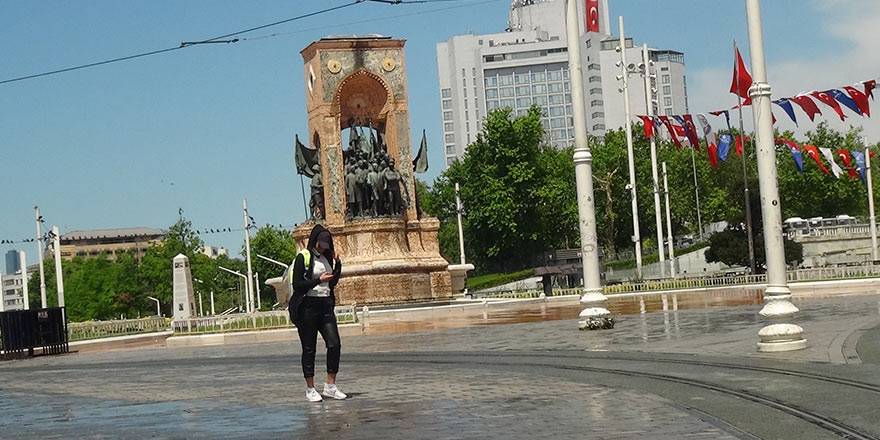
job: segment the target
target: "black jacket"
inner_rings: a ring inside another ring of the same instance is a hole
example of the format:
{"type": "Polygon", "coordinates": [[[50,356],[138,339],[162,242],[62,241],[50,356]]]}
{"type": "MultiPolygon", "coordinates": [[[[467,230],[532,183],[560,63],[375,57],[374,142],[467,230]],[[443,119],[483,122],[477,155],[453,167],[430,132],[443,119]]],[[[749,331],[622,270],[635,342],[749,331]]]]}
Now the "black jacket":
{"type": "MultiPolygon", "coordinates": [[[[313,249],[315,248],[317,236],[326,229],[320,225],[315,225],[311,232],[307,245],[307,250],[311,255],[308,267],[305,266],[304,257],[302,254],[298,254],[294,261],[292,272],[293,293],[290,299],[288,308],[291,321],[297,326],[301,314],[301,305],[308,291],[320,284],[319,274],[313,274],[314,266],[314,262],[317,257],[317,253],[313,249]]],[[[335,306],[335,288],[341,275],[342,265],[338,257],[335,260],[330,262],[334,278],[329,281],[330,295],[332,305],[335,306]]],[[[331,235],[330,250],[331,254],[336,254],[331,235]]]]}

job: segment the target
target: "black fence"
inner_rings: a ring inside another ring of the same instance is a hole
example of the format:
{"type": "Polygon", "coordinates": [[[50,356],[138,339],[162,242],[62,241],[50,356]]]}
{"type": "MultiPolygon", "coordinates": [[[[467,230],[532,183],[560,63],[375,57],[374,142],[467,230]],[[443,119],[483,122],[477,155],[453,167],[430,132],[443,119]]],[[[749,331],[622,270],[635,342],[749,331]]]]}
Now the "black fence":
{"type": "Polygon", "coordinates": [[[29,310],[23,310],[0,312],[0,359],[12,359],[44,355],[67,353],[69,350],[67,321],[64,307],[29,310]]]}

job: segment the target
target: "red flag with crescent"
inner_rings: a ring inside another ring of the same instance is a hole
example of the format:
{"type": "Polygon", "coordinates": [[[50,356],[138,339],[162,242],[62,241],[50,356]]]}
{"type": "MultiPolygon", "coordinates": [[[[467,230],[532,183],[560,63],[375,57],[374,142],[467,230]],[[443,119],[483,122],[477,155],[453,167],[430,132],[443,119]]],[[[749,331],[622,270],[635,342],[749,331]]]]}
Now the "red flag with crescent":
{"type": "Polygon", "coordinates": [[[813,159],[823,173],[829,176],[831,173],[825,165],[820,157],[820,154],[817,147],[813,145],[807,144],[803,144],[803,150],[809,157],[813,159]]]}
{"type": "Polygon", "coordinates": [[[643,115],[637,115],[642,120],[643,124],[643,129],[645,137],[649,139],[654,136],[654,127],[653,118],[649,116],[643,115]]]}
{"type": "Polygon", "coordinates": [[[846,149],[841,148],[836,151],[836,155],[841,161],[844,165],[851,179],[859,179],[859,174],[853,166],[852,161],[852,157],[849,151],[846,149]]]}
{"type": "Polygon", "coordinates": [[[587,32],[600,32],[599,25],[599,0],[586,0],[586,24],[587,32]]]}

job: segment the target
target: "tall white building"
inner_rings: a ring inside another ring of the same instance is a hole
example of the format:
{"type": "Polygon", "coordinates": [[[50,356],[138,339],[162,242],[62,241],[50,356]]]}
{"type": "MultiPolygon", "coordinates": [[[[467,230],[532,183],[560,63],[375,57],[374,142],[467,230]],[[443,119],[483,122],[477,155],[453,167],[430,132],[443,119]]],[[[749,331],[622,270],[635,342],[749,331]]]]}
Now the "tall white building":
{"type": "MultiPolygon", "coordinates": [[[[524,114],[530,106],[537,105],[543,109],[547,142],[558,147],[570,145],[574,138],[565,25],[565,0],[513,0],[509,11],[508,28],[503,32],[485,35],[465,35],[455,36],[437,45],[443,141],[447,166],[460,156],[481,130],[483,119],[489,110],[508,106],[518,115],[524,114]]],[[[615,78],[622,72],[616,65],[618,40],[611,35],[607,0],[599,0],[599,32],[587,32],[585,19],[579,23],[589,135],[603,136],[606,130],[624,126],[624,109],[620,82],[615,78]]],[[[657,78],[657,114],[687,114],[687,100],[683,54],[675,51],[649,49],[657,78]]],[[[644,83],[638,74],[630,77],[630,96],[633,115],[645,113],[644,83]]],[[[633,47],[632,39],[627,39],[627,63],[640,64],[642,57],[640,47],[633,47]]],[[[585,17],[585,2],[578,1],[579,16],[585,17]]]]}

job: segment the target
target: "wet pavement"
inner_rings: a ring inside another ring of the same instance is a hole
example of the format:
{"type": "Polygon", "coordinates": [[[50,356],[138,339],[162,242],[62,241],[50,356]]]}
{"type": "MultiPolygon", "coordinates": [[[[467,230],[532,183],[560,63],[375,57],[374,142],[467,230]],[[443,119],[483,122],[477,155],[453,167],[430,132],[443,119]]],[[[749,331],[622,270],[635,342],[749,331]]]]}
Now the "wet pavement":
{"type": "Polygon", "coordinates": [[[170,349],[158,348],[76,354],[0,363],[0,438],[287,438],[380,439],[537,438],[707,438],[846,438],[842,430],[851,428],[871,439],[879,436],[880,367],[874,358],[880,340],[880,295],[865,295],[796,301],[801,311],[794,320],[805,328],[810,347],[804,351],[770,355],[755,352],[757,330],[769,322],[756,315],[762,304],[760,291],[706,295],[694,294],[613,298],[608,305],[619,321],[613,331],[577,331],[576,318],[582,307],[573,299],[511,303],[441,312],[430,311],[408,314],[372,314],[361,335],[344,337],[340,387],[352,398],[318,404],[305,403],[296,342],[170,349]],[[771,396],[777,404],[760,400],[771,396]]]}

